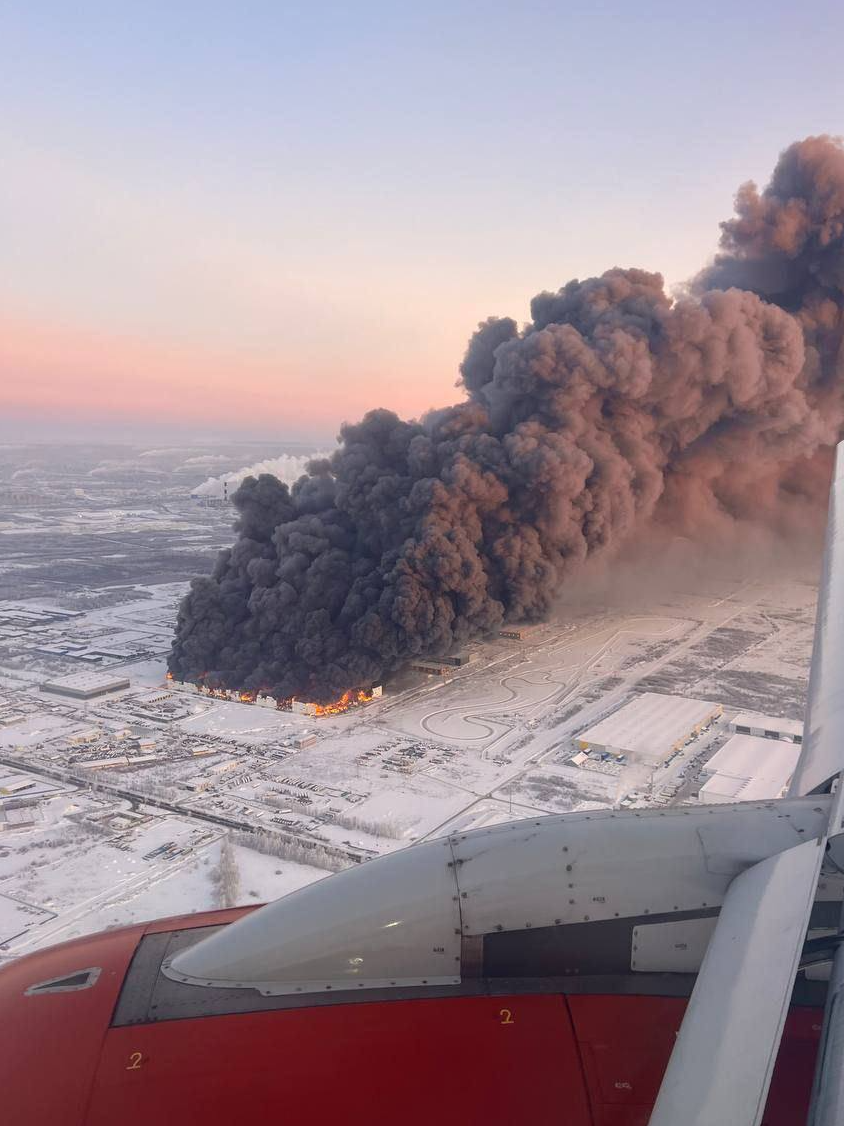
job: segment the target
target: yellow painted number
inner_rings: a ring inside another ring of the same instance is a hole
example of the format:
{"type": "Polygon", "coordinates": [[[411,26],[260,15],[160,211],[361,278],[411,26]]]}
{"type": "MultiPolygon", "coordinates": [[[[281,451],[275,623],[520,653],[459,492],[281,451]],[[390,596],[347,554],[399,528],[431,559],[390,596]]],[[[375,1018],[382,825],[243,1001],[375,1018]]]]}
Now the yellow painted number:
{"type": "Polygon", "coordinates": [[[500,1023],[503,1025],[510,1025],[515,1023],[511,1010],[504,1008],[499,1011],[500,1023]]]}
{"type": "Polygon", "coordinates": [[[136,1051],[129,1055],[130,1063],[126,1065],[126,1070],[136,1070],[140,1069],[143,1060],[143,1056],[141,1052],[136,1051]]]}

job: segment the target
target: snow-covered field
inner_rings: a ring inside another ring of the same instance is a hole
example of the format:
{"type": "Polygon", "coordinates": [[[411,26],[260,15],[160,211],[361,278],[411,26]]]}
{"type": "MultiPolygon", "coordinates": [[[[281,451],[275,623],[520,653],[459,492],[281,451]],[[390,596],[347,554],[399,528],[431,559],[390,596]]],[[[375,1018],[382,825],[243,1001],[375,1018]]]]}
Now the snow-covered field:
{"type": "Polygon", "coordinates": [[[70,617],[50,616],[56,607],[45,597],[0,603],[0,688],[0,810],[13,810],[0,835],[0,957],[9,957],[104,927],[218,906],[222,901],[217,869],[223,834],[232,833],[239,877],[237,899],[247,904],[273,899],[339,868],[441,834],[531,816],[653,800],[658,791],[685,797],[701,762],[722,744],[729,715],[746,708],[798,715],[805,689],[816,590],[810,580],[719,578],[688,591],[673,587],[616,603],[606,596],[561,608],[559,621],[536,627],[519,639],[495,638],[468,646],[472,660],[441,678],[407,673],[379,701],[344,715],[317,719],[182,693],[164,681],[165,657],[182,583],[140,584],[70,617]],[[574,763],[578,734],[643,690],[688,695],[724,704],[724,721],[686,747],[664,772],[599,760],[574,763]],[[79,653],[111,648],[96,667],[130,678],[130,688],[86,701],[39,691],[43,678],[80,670],[79,653]],[[34,627],[14,616],[35,613],[34,627]]]}

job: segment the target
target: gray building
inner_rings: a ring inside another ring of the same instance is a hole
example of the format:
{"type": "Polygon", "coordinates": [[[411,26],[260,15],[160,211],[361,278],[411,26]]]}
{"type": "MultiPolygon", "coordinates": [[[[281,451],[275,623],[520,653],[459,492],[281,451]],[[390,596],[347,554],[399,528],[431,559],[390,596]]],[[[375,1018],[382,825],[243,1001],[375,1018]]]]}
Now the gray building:
{"type": "Polygon", "coordinates": [[[47,681],[40,685],[40,691],[85,700],[129,688],[131,682],[128,678],[102,672],[84,672],[47,681]]]}

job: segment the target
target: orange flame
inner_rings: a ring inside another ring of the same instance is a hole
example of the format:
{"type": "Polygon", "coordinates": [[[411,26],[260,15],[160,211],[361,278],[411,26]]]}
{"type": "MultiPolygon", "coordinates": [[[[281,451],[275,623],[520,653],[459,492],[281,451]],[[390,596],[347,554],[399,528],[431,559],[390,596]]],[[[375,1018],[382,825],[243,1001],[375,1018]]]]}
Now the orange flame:
{"type": "Polygon", "coordinates": [[[325,705],[313,704],[314,713],[316,717],[341,714],[352,708],[371,701],[373,697],[372,692],[347,690],[337,701],[325,705]]]}
{"type": "MultiPolygon", "coordinates": [[[[253,691],[232,689],[209,685],[206,681],[207,673],[201,673],[193,683],[199,692],[209,697],[222,700],[237,701],[248,704],[255,704],[260,696],[267,696],[274,701],[277,710],[290,711],[294,703],[294,698],[273,697],[269,688],[264,688],[253,691]]],[[[328,704],[311,703],[306,705],[309,714],[318,717],[342,714],[351,709],[370,702],[375,696],[374,690],[361,689],[357,690],[349,689],[339,699],[328,704]]],[[[168,679],[173,680],[173,674],[168,672],[168,679]]]]}

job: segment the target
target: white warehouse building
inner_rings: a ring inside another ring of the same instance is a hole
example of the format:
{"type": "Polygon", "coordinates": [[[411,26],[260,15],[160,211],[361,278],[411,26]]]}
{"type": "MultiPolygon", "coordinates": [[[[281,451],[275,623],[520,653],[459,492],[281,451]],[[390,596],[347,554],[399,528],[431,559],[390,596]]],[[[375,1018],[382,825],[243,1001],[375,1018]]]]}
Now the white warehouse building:
{"type": "Polygon", "coordinates": [[[801,744],[803,735],[803,722],[798,720],[776,718],[755,713],[740,713],[729,722],[729,729],[736,734],[786,741],[801,744]]]}
{"type": "Polygon", "coordinates": [[[764,736],[735,734],[712,757],[704,767],[703,774],[706,779],[699,792],[699,800],[707,804],[769,799],[781,796],[787,787],[795,768],[801,749],[800,745],[791,741],[774,739],[764,736]]]}
{"type": "Polygon", "coordinates": [[[649,692],[636,697],[626,705],[579,736],[579,749],[609,753],[656,766],[683,746],[686,741],[699,733],[704,726],[721,715],[723,706],[711,702],[649,692]]]}

